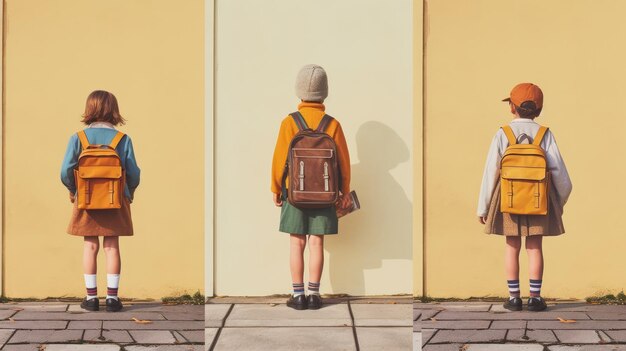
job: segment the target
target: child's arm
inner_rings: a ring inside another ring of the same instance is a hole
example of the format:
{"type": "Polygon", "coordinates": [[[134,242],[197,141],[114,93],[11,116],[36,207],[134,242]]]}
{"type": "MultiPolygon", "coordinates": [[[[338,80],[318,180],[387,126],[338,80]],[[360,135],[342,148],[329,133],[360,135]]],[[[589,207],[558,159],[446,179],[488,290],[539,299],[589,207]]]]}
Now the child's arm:
{"type": "Polygon", "coordinates": [[[125,143],[124,147],[125,151],[125,161],[126,183],[130,192],[132,201],[134,193],[140,182],[140,168],[138,167],[134,152],[132,141],[127,134],[124,139],[125,139],[125,143]]]}
{"type": "Polygon", "coordinates": [[[78,158],[81,149],[79,140],[77,135],[75,134],[70,137],[62,163],[60,177],[62,182],[68,189],[70,193],[70,200],[76,191],[75,181],[74,170],[77,166],[78,162],[78,158]]]}
{"type": "Polygon", "coordinates": [[[548,168],[550,172],[552,183],[556,191],[562,207],[566,204],[571,193],[573,187],[566,167],[559,150],[553,134],[550,132],[549,138],[550,143],[546,153],[548,168]]]}
{"type": "MultiPolygon", "coordinates": [[[[277,139],[273,156],[272,167],[271,186],[271,190],[274,195],[274,198],[280,200],[280,195],[282,191],[282,178],[287,156],[288,149],[291,138],[290,132],[291,128],[290,123],[292,118],[288,117],[282,121],[277,139]]],[[[275,204],[279,206],[275,200],[275,204]]]]}
{"type": "Polygon", "coordinates": [[[497,182],[499,171],[499,166],[502,155],[500,147],[500,142],[503,132],[500,128],[492,140],[485,165],[479,197],[477,214],[481,219],[487,216],[491,200],[491,198],[497,182]]]}
{"type": "Polygon", "coordinates": [[[337,121],[337,127],[333,137],[337,148],[337,153],[341,179],[341,189],[342,194],[350,194],[351,167],[349,152],[346,140],[341,125],[337,121]]]}

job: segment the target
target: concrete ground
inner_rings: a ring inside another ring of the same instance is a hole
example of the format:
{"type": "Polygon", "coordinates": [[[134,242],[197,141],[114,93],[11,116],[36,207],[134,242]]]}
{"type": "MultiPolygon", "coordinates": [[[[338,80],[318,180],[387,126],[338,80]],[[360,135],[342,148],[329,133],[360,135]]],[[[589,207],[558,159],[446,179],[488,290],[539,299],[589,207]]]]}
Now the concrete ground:
{"type": "Polygon", "coordinates": [[[373,350],[411,350],[411,298],[356,298],[324,299],[325,305],[321,310],[296,311],[285,305],[286,298],[213,298],[206,306],[206,338],[205,350],[225,351],[230,350],[264,350],[279,351],[312,350],[358,350],[362,351],[373,350]]]}
{"type": "Polygon", "coordinates": [[[168,351],[199,351],[203,350],[204,336],[203,330],[204,310],[203,306],[176,305],[163,305],[159,303],[125,303],[124,310],[114,313],[104,312],[104,305],[99,312],[89,312],[81,309],[78,302],[26,302],[0,304],[0,350],[19,351],[149,351],[157,350],[168,351]]]}
{"type": "Polygon", "coordinates": [[[417,345],[421,344],[424,351],[604,351],[626,351],[626,306],[606,305],[594,305],[583,302],[570,302],[548,303],[548,310],[541,312],[510,312],[501,307],[501,303],[477,302],[452,302],[448,303],[414,303],[414,331],[415,349],[419,350],[417,345]]]}

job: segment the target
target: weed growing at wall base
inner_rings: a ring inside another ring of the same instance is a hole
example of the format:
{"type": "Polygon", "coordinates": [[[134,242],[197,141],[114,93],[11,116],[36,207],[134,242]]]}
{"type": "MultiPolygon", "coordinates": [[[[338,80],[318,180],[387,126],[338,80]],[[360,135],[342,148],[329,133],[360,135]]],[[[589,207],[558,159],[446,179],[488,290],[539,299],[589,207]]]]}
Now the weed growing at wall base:
{"type": "Polygon", "coordinates": [[[187,294],[183,294],[179,296],[171,296],[162,298],[162,302],[165,304],[173,304],[177,305],[181,304],[194,305],[201,305],[205,304],[206,299],[204,295],[198,291],[192,295],[187,294]]]}
{"type": "Polygon", "coordinates": [[[585,299],[588,303],[595,304],[605,304],[626,305],[626,294],[622,291],[616,295],[610,294],[599,296],[588,297],[585,299]]]}

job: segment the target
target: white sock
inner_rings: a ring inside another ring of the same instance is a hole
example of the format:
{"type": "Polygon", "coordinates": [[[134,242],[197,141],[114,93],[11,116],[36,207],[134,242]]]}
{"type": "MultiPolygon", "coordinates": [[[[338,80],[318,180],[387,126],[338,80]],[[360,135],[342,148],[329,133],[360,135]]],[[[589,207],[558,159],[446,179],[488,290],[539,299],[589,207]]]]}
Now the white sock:
{"type": "Polygon", "coordinates": [[[120,274],[107,274],[107,299],[111,298],[116,299],[118,299],[118,290],[119,284],[120,274]]]}
{"type": "Polygon", "coordinates": [[[87,291],[87,299],[96,298],[97,296],[97,275],[95,274],[84,274],[84,278],[85,284],[87,291]]]}

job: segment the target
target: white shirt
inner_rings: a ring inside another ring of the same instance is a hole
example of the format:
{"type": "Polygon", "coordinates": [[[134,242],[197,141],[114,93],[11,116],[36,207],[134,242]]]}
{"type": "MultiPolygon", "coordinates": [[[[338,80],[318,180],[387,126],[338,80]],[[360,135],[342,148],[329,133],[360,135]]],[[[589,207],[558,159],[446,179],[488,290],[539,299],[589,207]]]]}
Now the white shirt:
{"type": "MultiPolygon", "coordinates": [[[[487,156],[478,203],[477,216],[482,217],[487,216],[492,195],[498,181],[500,168],[500,162],[505,150],[509,145],[508,140],[503,130],[499,129],[493,139],[487,156]]],[[[572,190],[572,184],[564,162],[561,156],[555,139],[552,133],[548,129],[541,143],[542,149],[546,152],[547,166],[552,178],[552,190],[556,190],[561,206],[564,206],[567,201],[572,190]]],[[[532,143],[532,142],[540,127],[540,125],[530,119],[516,118],[510,124],[518,143],[532,143]]]]}

